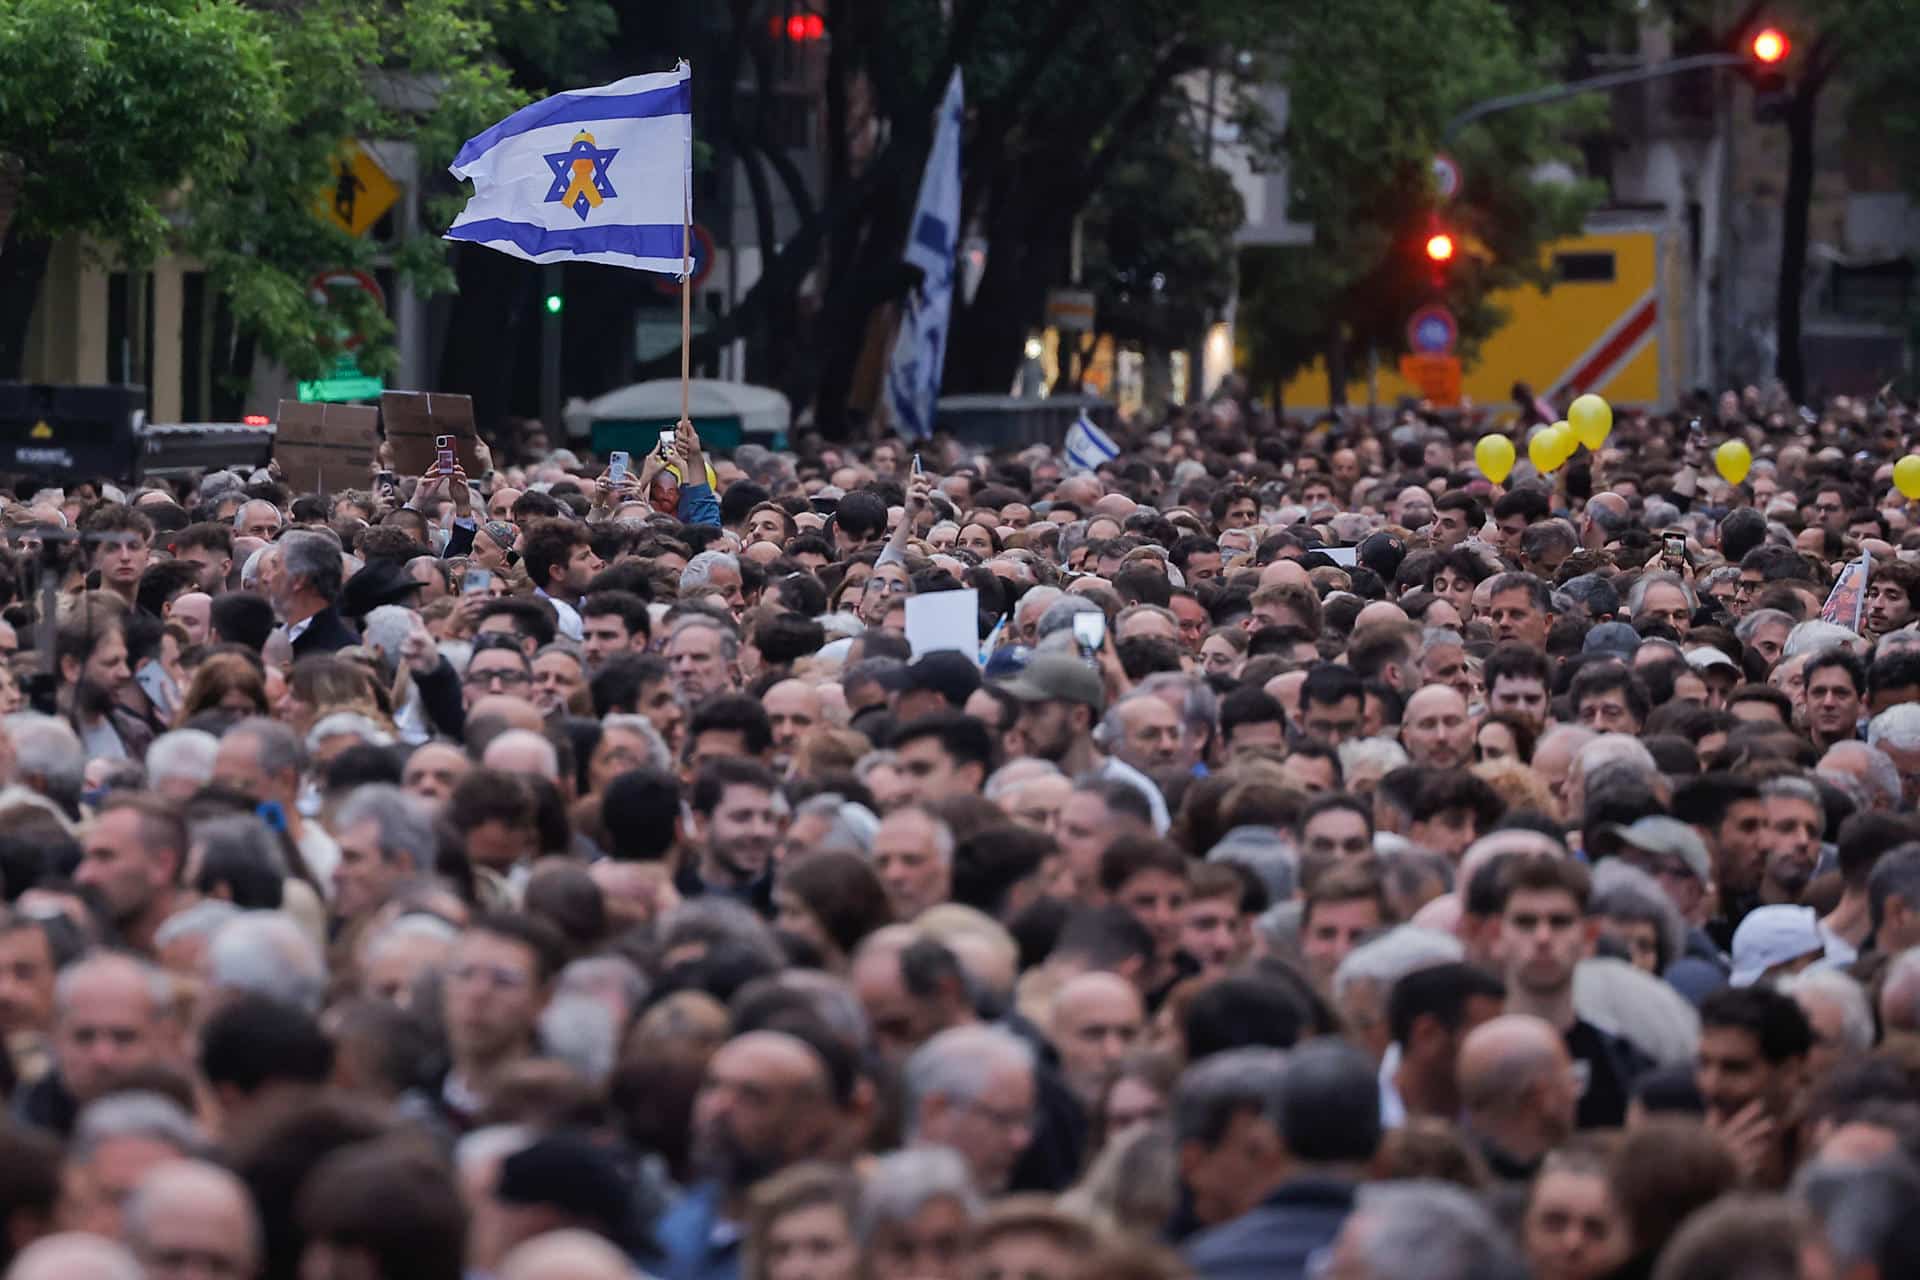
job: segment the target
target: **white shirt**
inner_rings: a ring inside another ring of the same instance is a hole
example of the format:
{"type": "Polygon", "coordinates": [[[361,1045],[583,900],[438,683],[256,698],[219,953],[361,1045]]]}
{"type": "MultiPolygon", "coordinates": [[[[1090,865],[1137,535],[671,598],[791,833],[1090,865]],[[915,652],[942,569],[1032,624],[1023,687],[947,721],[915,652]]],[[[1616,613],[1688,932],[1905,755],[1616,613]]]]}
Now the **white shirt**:
{"type": "Polygon", "coordinates": [[[1385,1129],[1405,1127],[1407,1110],[1394,1082],[1401,1059],[1401,1047],[1397,1041],[1389,1045],[1382,1059],[1378,1072],[1381,1126],[1385,1129]]]}
{"type": "Polygon", "coordinates": [[[340,861],[340,847],[317,820],[309,819],[302,822],[302,835],[296,843],[303,859],[318,885],[323,897],[331,897],[333,888],[333,874],[340,861]]]}
{"type": "Polygon", "coordinates": [[[549,595],[542,589],[536,589],[535,595],[546,600],[554,607],[556,614],[556,629],[560,635],[577,643],[584,643],[584,636],[582,619],[574,606],[556,597],[549,595]]]}
{"type": "Polygon", "coordinates": [[[1105,764],[1093,772],[1102,779],[1122,781],[1140,791],[1148,801],[1156,834],[1164,835],[1170,826],[1170,815],[1163,797],[1157,785],[1147,776],[1118,758],[1109,756],[1105,764]]]}

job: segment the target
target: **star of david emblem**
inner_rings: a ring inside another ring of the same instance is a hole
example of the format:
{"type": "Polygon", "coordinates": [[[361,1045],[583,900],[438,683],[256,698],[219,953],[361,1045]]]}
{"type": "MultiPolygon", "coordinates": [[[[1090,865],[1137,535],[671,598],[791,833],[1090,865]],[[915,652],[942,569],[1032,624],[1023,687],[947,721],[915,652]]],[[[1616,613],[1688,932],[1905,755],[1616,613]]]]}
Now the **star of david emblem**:
{"type": "Polygon", "coordinates": [[[598,149],[592,134],[583,131],[576,135],[568,149],[562,152],[546,154],[544,158],[555,175],[544,202],[564,203],[584,222],[593,209],[618,195],[608,179],[608,169],[619,148],[598,149]]]}

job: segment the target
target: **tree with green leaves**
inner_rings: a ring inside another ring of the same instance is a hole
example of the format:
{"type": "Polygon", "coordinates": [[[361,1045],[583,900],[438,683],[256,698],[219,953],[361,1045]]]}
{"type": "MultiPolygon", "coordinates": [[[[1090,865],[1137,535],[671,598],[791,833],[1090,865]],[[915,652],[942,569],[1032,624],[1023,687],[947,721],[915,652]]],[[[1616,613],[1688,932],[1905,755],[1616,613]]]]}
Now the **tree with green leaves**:
{"type": "MultiPolygon", "coordinates": [[[[1204,113],[1178,94],[1164,103],[1092,200],[1083,220],[1083,284],[1094,293],[1098,333],[1087,338],[1089,351],[1103,334],[1120,344],[1139,344],[1155,359],[1190,345],[1233,298],[1235,283],[1236,235],[1245,221],[1245,207],[1231,177],[1207,156],[1204,113]]],[[[1077,380],[1063,366],[1063,384],[1077,391],[1077,380]]]]}
{"type": "Polygon", "coordinates": [[[281,70],[277,91],[259,106],[245,144],[245,162],[211,182],[195,180],[187,196],[183,244],[204,262],[230,316],[234,338],[219,380],[232,395],[249,381],[257,353],[270,357],[299,379],[319,376],[332,361],[341,330],[360,334],[359,363],[367,372],[387,372],[395,363],[391,321],[368,295],[355,291],[316,298],[309,283],[320,273],[390,265],[400,279],[426,295],[447,290],[454,282],[439,235],[459,203],[443,170],[463,140],[526,101],[498,59],[483,0],[404,0],[377,6],[350,0],[304,0],[268,11],[262,19],[281,70]],[[387,240],[351,236],[315,211],[319,195],[330,187],[342,145],[353,138],[412,143],[427,199],[420,230],[410,234],[399,225],[387,240]]]}
{"type": "Polygon", "coordinates": [[[394,363],[391,321],[365,293],[314,296],[310,282],[323,272],[387,268],[425,294],[453,284],[437,229],[449,220],[455,200],[450,182],[435,180],[462,140],[523,102],[499,57],[487,13],[499,0],[401,0],[380,6],[333,0],[255,7],[219,0],[22,0],[0,11],[0,150],[24,175],[16,217],[0,254],[0,376],[18,373],[23,336],[53,239],[75,234],[136,268],[168,246],[204,263],[216,296],[215,412],[236,414],[258,356],[274,359],[296,377],[316,377],[332,362],[342,331],[360,334],[359,362],[374,373],[394,363]],[[420,232],[376,240],[349,235],[317,211],[344,144],[356,138],[412,144],[431,186],[420,232]]]}
{"type": "Polygon", "coordinates": [[[1243,258],[1239,324],[1256,386],[1272,389],[1319,357],[1327,361],[1336,403],[1370,352],[1385,360],[1404,350],[1405,319],[1424,302],[1444,302],[1460,321],[1462,355],[1467,359],[1504,318],[1488,296],[1523,283],[1549,284],[1542,248],[1553,239],[1575,232],[1601,193],[1596,183],[1539,180],[1539,165],[1578,158],[1567,139],[1605,113],[1603,98],[1494,116],[1466,130],[1448,146],[1464,177],[1460,193],[1441,210],[1429,175],[1445,122],[1476,101],[1560,79],[1566,56],[1560,28],[1548,22],[1524,28],[1498,0],[1404,0],[1388,7],[1321,4],[1277,44],[1275,74],[1288,85],[1290,110],[1283,134],[1263,139],[1276,160],[1284,157],[1295,219],[1315,227],[1311,248],[1250,250],[1243,258]],[[1437,283],[1422,253],[1429,233],[1443,224],[1460,246],[1454,264],[1437,283]]]}
{"type": "MultiPolygon", "coordinates": [[[[822,427],[838,433],[849,421],[857,374],[885,336],[885,312],[913,282],[900,256],[941,93],[954,66],[963,70],[968,106],[963,155],[964,219],[990,243],[985,267],[972,300],[957,299],[943,385],[949,391],[1005,388],[1014,377],[1028,331],[1042,322],[1048,288],[1067,283],[1074,225],[1128,165],[1138,194],[1170,160],[1162,114],[1183,101],[1182,78],[1264,38],[1277,16],[1262,0],[1134,0],[1117,10],[1085,0],[825,0],[819,5],[828,35],[822,175],[814,181],[783,162],[779,97],[769,70],[783,54],[768,29],[769,6],[734,0],[694,30],[697,134],[714,145],[720,165],[739,164],[747,188],[741,199],[767,252],[759,281],[693,345],[696,362],[740,338],[748,340],[748,376],[777,384],[798,402],[811,402],[822,427]],[[776,230],[775,208],[789,211],[794,226],[776,230]]],[[[678,369],[676,354],[639,368],[638,377],[669,376],[678,369]]]]}
{"type": "MultiPolygon", "coordinates": [[[[1920,194],[1920,89],[1913,76],[1912,50],[1920,39],[1920,9],[1901,0],[1812,0],[1794,5],[1783,22],[1795,47],[1785,65],[1786,93],[1775,114],[1787,135],[1787,166],[1782,197],[1781,259],[1775,311],[1777,375],[1797,400],[1809,395],[1803,347],[1803,315],[1809,257],[1810,223],[1817,163],[1815,133],[1819,111],[1833,107],[1835,97],[1851,92],[1850,113],[1868,128],[1883,131],[1888,143],[1885,153],[1901,165],[1901,178],[1910,190],[1920,194]]],[[[1760,25],[1761,5],[1752,4],[1728,33],[1727,44],[1742,44],[1760,25]]]]}
{"type": "Polygon", "coordinates": [[[0,8],[0,191],[12,185],[14,196],[0,251],[0,377],[19,376],[27,327],[55,239],[79,235],[100,252],[131,263],[149,259],[165,244],[183,181],[223,183],[247,164],[250,131],[261,104],[275,101],[276,59],[261,16],[230,0],[11,0],[0,8]]]}

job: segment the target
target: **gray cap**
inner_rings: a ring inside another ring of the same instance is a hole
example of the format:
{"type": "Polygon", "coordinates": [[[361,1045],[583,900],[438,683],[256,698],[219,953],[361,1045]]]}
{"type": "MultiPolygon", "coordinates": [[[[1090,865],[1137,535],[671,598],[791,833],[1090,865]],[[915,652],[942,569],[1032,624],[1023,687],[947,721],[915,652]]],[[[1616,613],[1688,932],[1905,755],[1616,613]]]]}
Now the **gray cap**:
{"type": "Polygon", "coordinates": [[[1072,654],[1039,653],[1034,655],[1020,674],[1000,682],[1003,689],[1022,702],[1061,701],[1088,705],[1097,715],[1105,710],[1105,691],[1100,673],[1089,663],[1072,654]]]}
{"type": "Polygon", "coordinates": [[[1664,816],[1655,815],[1641,818],[1630,824],[1610,824],[1603,829],[1623,842],[1645,852],[1680,858],[1691,872],[1703,885],[1711,883],[1711,860],[1704,842],[1693,828],[1680,820],[1664,816]]]}
{"type": "Polygon", "coordinates": [[[1641,638],[1631,625],[1618,621],[1602,623],[1590,630],[1583,641],[1582,651],[1587,654],[1602,653],[1618,655],[1630,659],[1640,646],[1641,638]]]}

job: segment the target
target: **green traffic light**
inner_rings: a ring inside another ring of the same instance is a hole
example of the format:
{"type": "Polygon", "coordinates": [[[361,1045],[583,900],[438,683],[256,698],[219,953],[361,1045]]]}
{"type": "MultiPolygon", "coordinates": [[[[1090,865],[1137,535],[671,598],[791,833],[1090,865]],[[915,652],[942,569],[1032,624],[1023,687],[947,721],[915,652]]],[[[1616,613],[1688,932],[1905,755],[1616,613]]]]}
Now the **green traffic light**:
{"type": "Polygon", "coordinates": [[[563,303],[563,297],[557,293],[546,295],[544,302],[545,308],[548,313],[557,315],[562,311],[563,303]]]}

